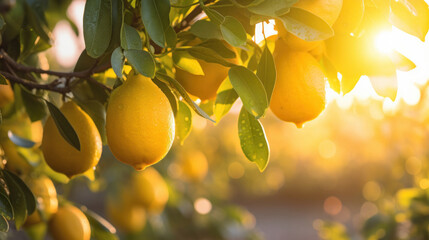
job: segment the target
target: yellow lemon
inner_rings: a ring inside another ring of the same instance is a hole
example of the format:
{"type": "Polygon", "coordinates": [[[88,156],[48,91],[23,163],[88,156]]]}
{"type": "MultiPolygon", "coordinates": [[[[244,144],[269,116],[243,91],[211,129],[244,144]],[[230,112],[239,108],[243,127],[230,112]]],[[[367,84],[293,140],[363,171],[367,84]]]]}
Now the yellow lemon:
{"type": "Polygon", "coordinates": [[[343,0],[343,4],[340,13],[336,22],[334,23],[333,28],[336,34],[349,34],[355,32],[361,23],[363,19],[364,15],[364,0],[343,0]]]}
{"type": "Polygon", "coordinates": [[[91,232],[90,224],[87,218],[83,212],[77,208],[71,205],[67,205],[59,208],[56,214],[54,214],[49,223],[49,230],[54,240],[90,240],[91,232]]]}
{"type": "Polygon", "coordinates": [[[141,231],[144,227],[146,223],[146,214],[144,208],[141,206],[133,204],[132,195],[129,191],[122,191],[118,199],[115,199],[112,197],[107,198],[106,207],[106,212],[107,216],[113,225],[123,232],[128,233],[133,233],[141,231]]]}
{"type": "Polygon", "coordinates": [[[127,80],[120,86],[112,92],[108,106],[106,118],[106,131],[108,144],[114,156],[119,160],[134,167],[136,170],[141,170],[161,160],[168,152],[173,142],[175,134],[175,128],[174,115],[169,102],[167,98],[161,90],[148,78],[131,72],[127,80]]]}
{"type": "Polygon", "coordinates": [[[80,151],[71,146],[61,135],[51,116],[49,117],[45,125],[43,134],[42,147],[43,153],[47,164],[55,171],[65,174],[70,178],[75,175],[83,173],[96,166],[101,156],[102,150],[102,143],[101,138],[96,126],[90,117],[78,106],[72,101],[66,103],[61,107],[61,111],[73,127],[80,141],[80,151]]]}
{"type": "MultiPolygon", "coordinates": [[[[27,184],[31,190],[35,197],[38,204],[38,210],[42,211],[48,220],[52,215],[56,213],[58,209],[58,204],[57,193],[54,185],[51,179],[45,176],[39,176],[41,177],[30,179],[27,184]]],[[[41,222],[42,220],[39,212],[37,210],[31,214],[27,219],[25,223],[26,226],[30,226],[41,222]]]]}
{"type": "Polygon", "coordinates": [[[208,164],[206,156],[201,152],[199,151],[190,151],[185,153],[184,153],[180,161],[180,165],[185,178],[192,181],[200,181],[206,177],[208,170],[208,164]]]}
{"type": "MultiPolygon", "coordinates": [[[[228,74],[229,68],[219,64],[207,62],[203,60],[198,59],[198,63],[199,63],[205,75],[195,75],[176,67],[175,79],[176,78],[186,90],[186,91],[202,100],[206,100],[215,98],[218,89],[221,84],[226,78],[228,74]]],[[[238,64],[238,57],[230,59],[225,59],[231,63],[238,64]]],[[[227,44],[224,45],[236,54],[237,54],[234,48],[227,44]]],[[[199,40],[189,42],[190,45],[195,45],[199,43],[199,40]]]]}
{"type": "Polygon", "coordinates": [[[274,55],[277,72],[277,79],[271,101],[270,107],[275,115],[284,121],[293,122],[299,127],[305,122],[315,118],[325,109],[325,77],[323,72],[317,61],[309,53],[305,52],[288,51],[285,47],[280,44],[276,44],[274,55]]]}
{"type": "Polygon", "coordinates": [[[4,107],[4,106],[13,101],[14,101],[14,94],[10,84],[6,85],[0,85],[0,108],[4,107]]]}
{"type": "Polygon", "coordinates": [[[150,212],[158,213],[162,211],[169,198],[169,194],[167,185],[161,175],[153,168],[148,168],[143,171],[134,173],[131,178],[131,184],[135,202],[136,203],[144,207],[150,212]]]}

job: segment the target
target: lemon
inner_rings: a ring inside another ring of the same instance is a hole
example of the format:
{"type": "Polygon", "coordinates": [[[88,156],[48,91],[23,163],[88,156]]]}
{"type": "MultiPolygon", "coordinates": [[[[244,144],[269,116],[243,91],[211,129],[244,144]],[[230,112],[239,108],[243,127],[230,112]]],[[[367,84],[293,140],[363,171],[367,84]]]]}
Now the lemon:
{"type": "Polygon", "coordinates": [[[56,214],[54,214],[49,223],[49,230],[54,240],[90,240],[91,232],[90,224],[87,218],[83,212],[77,208],[71,205],[67,205],[59,208],[56,214]]]}
{"type": "MultiPolygon", "coordinates": [[[[202,100],[207,100],[215,98],[218,89],[221,84],[226,78],[228,74],[229,68],[219,64],[207,62],[199,59],[197,60],[201,67],[205,75],[195,75],[176,67],[175,77],[184,88],[189,93],[197,97],[202,100]]],[[[231,63],[238,64],[238,57],[230,59],[225,59],[231,63]]],[[[225,46],[237,54],[236,50],[226,43],[225,46]]],[[[188,43],[191,45],[195,45],[199,43],[199,40],[195,40],[188,43]]]]}
{"type": "Polygon", "coordinates": [[[10,84],[6,85],[0,85],[0,108],[1,108],[14,101],[14,94],[10,84]]]}
{"type": "Polygon", "coordinates": [[[191,151],[184,153],[182,157],[179,164],[180,164],[182,171],[186,179],[193,181],[200,181],[206,177],[208,170],[208,164],[206,156],[201,152],[199,151],[191,151]]]}
{"type": "Polygon", "coordinates": [[[175,128],[174,115],[169,102],[167,98],[161,90],[148,78],[131,72],[127,80],[120,86],[112,92],[108,106],[106,118],[106,131],[108,144],[114,156],[119,160],[134,167],[136,170],[141,170],[161,160],[168,152],[173,142],[175,134],[175,128]]]}
{"type": "Polygon", "coordinates": [[[167,185],[161,175],[153,168],[148,168],[143,171],[133,173],[131,180],[131,186],[134,197],[135,203],[140,205],[146,208],[150,212],[158,213],[162,211],[169,198],[169,194],[167,185]]]}
{"type": "Polygon", "coordinates": [[[276,43],[276,47],[274,55],[277,72],[277,81],[274,89],[270,106],[273,113],[283,121],[292,122],[300,128],[304,122],[314,119],[325,109],[325,76],[320,66],[313,56],[306,52],[289,51],[283,44],[276,43]]]}
{"type": "Polygon", "coordinates": [[[49,117],[45,125],[43,134],[42,147],[43,153],[47,164],[54,170],[64,174],[70,178],[78,174],[83,173],[97,165],[102,153],[102,143],[101,138],[96,126],[90,117],[78,106],[72,101],[66,103],[61,107],[61,111],[73,127],[80,141],[80,151],[71,146],[61,135],[51,116],[49,117]]]}
{"type": "Polygon", "coordinates": [[[128,191],[122,191],[120,194],[118,199],[115,199],[112,197],[107,198],[106,205],[106,212],[107,216],[113,225],[123,232],[128,233],[133,233],[141,231],[144,227],[146,223],[146,214],[144,208],[140,206],[134,204],[132,198],[132,194],[128,191]]]}
{"type": "Polygon", "coordinates": [[[349,34],[355,32],[361,23],[363,19],[364,15],[364,0],[343,0],[343,4],[338,18],[332,27],[334,28],[335,34],[349,34]]]}
{"type": "MultiPolygon", "coordinates": [[[[37,178],[30,179],[27,184],[31,190],[35,197],[38,204],[38,210],[42,211],[48,220],[52,215],[56,213],[58,209],[58,204],[57,193],[54,185],[51,179],[45,176],[41,176],[37,178]]],[[[34,211],[27,219],[24,225],[28,226],[36,224],[42,221],[39,211],[34,211]]]]}

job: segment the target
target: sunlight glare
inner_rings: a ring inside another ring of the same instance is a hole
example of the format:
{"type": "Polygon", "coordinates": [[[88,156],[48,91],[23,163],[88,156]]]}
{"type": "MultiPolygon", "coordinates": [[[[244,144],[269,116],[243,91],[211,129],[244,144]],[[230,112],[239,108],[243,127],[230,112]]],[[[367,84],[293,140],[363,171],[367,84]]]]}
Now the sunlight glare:
{"type": "Polygon", "coordinates": [[[253,41],[259,44],[261,42],[264,40],[264,36],[262,30],[262,24],[264,24],[264,29],[265,37],[267,38],[270,36],[275,35],[278,33],[274,28],[275,24],[275,20],[272,19],[271,21],[270,19],[268,24],[266,23],[265,22],[256,24],[255,31],[255,36],[253,37],[253,41]]]}
{"type": "Polygon", "coordinates": [[[395,42],[397,41],[394,40],[398,39],[394,36],[392,31],[381,31],[375,38],[375,45],[377,50],[384,54],[387,54],[393,51],[395,42]]]}

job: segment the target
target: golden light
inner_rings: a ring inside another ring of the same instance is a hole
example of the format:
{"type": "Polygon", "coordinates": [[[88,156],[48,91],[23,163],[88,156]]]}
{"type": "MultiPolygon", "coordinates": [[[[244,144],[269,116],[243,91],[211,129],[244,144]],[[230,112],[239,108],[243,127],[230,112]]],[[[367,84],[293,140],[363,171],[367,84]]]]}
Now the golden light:
{"type": "Polygon", "coordinates": [[[381,52],[380,53],[384,54],[388,54],[392,52],[394,47],[393,46],[394,40],[395,42],[395,37],[391,31],[382,31],[375,37],[375,41],[374,43],[377,50],[381,52]]]}
{"type": "Polygon", "coordinates": [[[368,181],[364,186],[362,192],[363,195],[366,200],[371,201],[376,201],[381,195],[381,188],[379,184],[377,182],[373,181],[368,181]]]}
{"type": "Polygon", "coordinates": [[[195,200],[194,205],[195,210],[200,214],[204,215],[209,213],[210,212],[212,208],[212,204],[211,203],[208,199],[204,198],[199,198],[195,200]]]}
{"type": "Polygon", "coordinates": [[[324,202],[323,207],[325,212],[331,215],[336,215],[340,213],[342,209],[342,203],[340,199],[334,196],[329,196],[331,197],[326,198],[324,202]]]}

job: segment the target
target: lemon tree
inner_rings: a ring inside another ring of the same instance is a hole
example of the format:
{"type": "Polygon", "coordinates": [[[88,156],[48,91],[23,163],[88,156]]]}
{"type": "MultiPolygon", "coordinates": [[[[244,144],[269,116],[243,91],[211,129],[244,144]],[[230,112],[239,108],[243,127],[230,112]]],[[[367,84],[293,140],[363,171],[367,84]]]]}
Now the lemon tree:
{"type": "MultiPolygon", "coordinates": [[[[408,71],[415,67],[414,63],[398,52],[382,53],[375,50],[372,43],[377,33],[395,27],[423,41],[429,29],[429,8],[424,0],[401,1],[325,0],[124,0],[86,0],[84,8],[82,26],[78,26],[66,15],[71,1],[41,0],[8,0],[0,2],[0,141],[2,157],[2,169],[0,173],[0,231],[7,232],[11,221],[19,229],[26,222],[44,222],[55,239],[62,239],[66,233],[72,239],[107,238],[116,238],[115,231],[104,219],[82,207],[73,207],[66,197],[55,204],[56,195],[55,188],[47,179],[52,179],[63,185],[83,176],[93,181],[104,172],[97,171],[102,154],[113,154],[114,158],[143,172],[132,173],[127,181],[137,194],[134,201],[125,196],[110,200],[107,208],[112,221],[125,231],[134,232],[143,229],[147,213],[162,211],[167,204],[170,190],[162,178],[151,166],[159,162],[168,154],[175,139],[183,143],[192,130],[192,119],[204,118],[213,124],[219,123],[237,101],[242,110],[237,114],[238,136],[243,155],[263,172],[269,162],[270,148],[261,119],[265,117],[269,108],[282,121],[293,123],[300,128],[306,122],[317,118],[325,108],[327,87],[345,95],[354,88],[361,76],[368,76],[376,91],[382,97],[396,98],[397,88],[396,70],[408,71]],[[48,50],[56,45],[52,35],[54,25],[67,21],[76,31],[82,27],[85,48],[72,69],[60,70],[56,61],[47,58],[48,50]],[[278,34],[259,43],[254,42],[255,25],[274,19],[278,34]],[[130,219],[122,216],[123,211],[134,216],[130,219]],[[49,189],[40,190],[34,183],[44,186],[49,189]],[[119,209],[113,207],[118,203],[125,206],[119,209]],[[128,224],[134,217],[141,220],[128,224]],[[29,188],[22,179],[28,179],[29,188]],[[140,192],[141,188],[152,193],[140,192]]],[[[191,183],[199,182],[207,176],[207,160],[197,154],[181,160],[181,170],[191,183]]]]}

